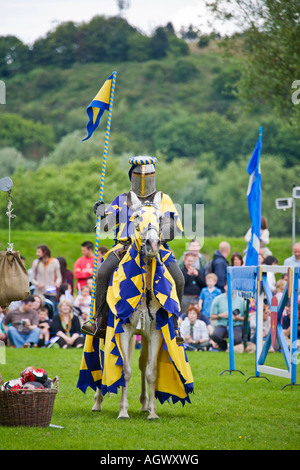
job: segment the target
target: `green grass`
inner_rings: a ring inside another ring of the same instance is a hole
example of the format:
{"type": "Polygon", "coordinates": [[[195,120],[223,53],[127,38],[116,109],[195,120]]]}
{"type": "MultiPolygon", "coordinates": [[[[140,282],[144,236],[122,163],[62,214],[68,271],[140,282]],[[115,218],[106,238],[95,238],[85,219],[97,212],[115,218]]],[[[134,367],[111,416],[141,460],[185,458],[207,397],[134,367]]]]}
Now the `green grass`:
{"type": "MultiPolygon", "coordinates": [[[[85,395],[76,387],[82,352],[78,350],[38,349],[10,349],[6,349],[6,364],[0,365],[0,371],[5,380],[18,377],[22,369],[30,365],[44,367],[50,376],[60,375],[59,391],[56,397],[51,423],[64,427],[63,429],[47,428],[1,428],[0,449],[13,450],[64,450],[87,449],[102,450],[206,450],[284,449],[295,450],[300,448],[299,418],[300,404],[299,397],[300,387],[281,389],[289,380],[278,377],[268,376],[271,382],[261,379],[251,379],[246,384],[245,379],[255,373],[254,354],[236,354],[235,359],[235,368],[244,371],[244,377],[239,372],[219,374],[229,366],[228,353],[200,352],[192,352],[188,355],[194,376],[195,392],[191,397],[192,405],[157,405],[159,420],[149,422],[139,410],[140,379],[137,365],[138,351],[136,351],[133,360],[133,375],[129,390],[129,408],[130,420],[117,420],[119,406],[120,394],[105,397],[102,413],[91,413],[94,392],[89,388],[85,395]]],[[[270,364],[279,367],[283,364],[281,352],[270,355],[270,364]]]]}
{"type": "MultiPolygon", "coordinates": [[[[14,245],[14,249],[20,251],[22,255],[26,258],[26,264],[27,270],[31,265],[32,261],[36,258],[36,247],[40,244],[47,244],[50,248],[53,257],[57,257],[61,256],[66,258],[68,268],[72,270],[76,259],[81,256],[81,243],[87,240],[95,242],[95,233],[77,233],[48,231],[44,232],[40,231],[30,231],[12,230],[11,239],[14,245]]],[[[238,251],[242,253],[246,247],[246,243],[243,238],[225,237],[220,236],[216,237],[205,237],[203,246],[201,250],[208,258],[212,257],[214,251],[218,248],[220,241],[227,240],[231,246],[231,253],[238,251]]],[[[279,264],[283,264],[284,259],[292,255],[291,240],[286,238],[273,238],[269,244],[269,248],[278,259],[279,264]]],[[[174,253],[178,260],[186,249],[188,242],[187,238],[178,238],[169,243],[174,253]]],[[[8,239],[8,230],[0,230],[0,250],[6,250],[8,239]]],[[[103,238],[100,242],[100,245],[106,245],[109,249],[112,245],[114,240],[105,238],[103,234],[103,238]]]]}

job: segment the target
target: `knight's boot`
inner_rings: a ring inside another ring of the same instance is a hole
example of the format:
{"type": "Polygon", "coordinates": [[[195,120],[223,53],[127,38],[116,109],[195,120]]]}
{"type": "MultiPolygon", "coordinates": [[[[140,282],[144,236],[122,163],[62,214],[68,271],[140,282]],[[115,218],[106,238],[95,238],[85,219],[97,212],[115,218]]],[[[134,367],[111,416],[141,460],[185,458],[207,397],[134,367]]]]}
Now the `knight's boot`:
{"type": "Polygon", "coordinates": [[[179,331],[177,318],[174,314],[173,316],[174,326],[176,339],[176,343],[178,344],[182,344],[184,343],[184,339],[180,336],[179,335],[179,331]]]}
{"type": "Polygon", "coordinates": [[[93,325],[88,321],[82,324],[81,331],[86,334],[91,335],[98,338],[102,338],[105,339],[106,329],[106,317],[98,315],[99,316],[95,316],[93,325]]]}

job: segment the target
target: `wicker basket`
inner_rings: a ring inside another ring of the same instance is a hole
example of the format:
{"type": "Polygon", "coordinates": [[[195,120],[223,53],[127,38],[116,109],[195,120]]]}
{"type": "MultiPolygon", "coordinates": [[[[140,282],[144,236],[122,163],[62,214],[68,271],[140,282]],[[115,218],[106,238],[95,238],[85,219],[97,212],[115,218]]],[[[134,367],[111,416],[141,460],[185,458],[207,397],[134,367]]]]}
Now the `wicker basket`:
{"type": "MultiPolygon", "coordinates": [[[[54,402],[58,389],[59,380],[57,376],[53,379],[54,387],[50,389],[22,390],[11,391],[9,390],[0,391],[0,426],[19,426],[42,427],[48,427],[50,423],[53,411],[54,402]]],[[[0,385],[2,381],[1,373],[0,376],[0,385]]]]}

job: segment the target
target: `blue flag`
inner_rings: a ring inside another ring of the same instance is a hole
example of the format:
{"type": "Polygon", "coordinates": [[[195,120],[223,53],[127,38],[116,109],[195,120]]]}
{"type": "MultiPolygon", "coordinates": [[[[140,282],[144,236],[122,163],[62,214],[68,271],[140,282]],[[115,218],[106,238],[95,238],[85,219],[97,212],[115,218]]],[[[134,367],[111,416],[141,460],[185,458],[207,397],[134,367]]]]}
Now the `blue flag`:
{"type": "Polygon", "coordinates": [[[111,74],[105,82],[93,100],[90,104],[87,109],[87,113],[89,118],[89,121],[87,125],[87,129],[88,135],[82,141],[89,139],[98,126],[101,118],[105,110],[108,110],[111,96],[111,89],[113,74],[111,74]]]}
{"type": "Polygon", "coordinates": [[[262,128],[261,126],[257,143],[247,167],[247,171],[250,176],[248,188],[247,192],[249,213],[251,221],[251,237],[248,246],[245,264],[247,266],[258,266],[258,258],[260,246],[261,216],[261,198],[262,186],[261,181],[260,158],[262,143],[262,128]]]}

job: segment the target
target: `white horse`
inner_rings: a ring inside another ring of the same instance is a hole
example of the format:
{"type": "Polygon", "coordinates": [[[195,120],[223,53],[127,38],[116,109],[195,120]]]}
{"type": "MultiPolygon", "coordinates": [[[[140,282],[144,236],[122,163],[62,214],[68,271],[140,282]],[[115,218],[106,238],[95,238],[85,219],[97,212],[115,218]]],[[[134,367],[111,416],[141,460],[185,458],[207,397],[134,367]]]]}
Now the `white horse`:
{"type": "MultiPolygon", "coordinates": [[[[134,335],[141,335],[141,349],[139,361],[139,366],[141,373],[141,393],[140,397],[141,407],[141,411],[149,412],[148,419],[157,419],[155,393],[155,387],[157,371],[157,358],[162,342],[161,332],[156,329],[156,312],[161,307],[153,295],[151,297],[152,273],[152,264],[153,258],[157,256],[160,245],[160,234],[162,213],[158,210],[160,203],[161,193],[157,193],[153,203],[146,203],[142,205],[137,196],[133,203],[134,213],[133,215],[136,232],[140,237],[139,243],[141,255],[145,262],[146,275],[145,292],[141,303],[138,307],[132,314],[130,318],[130,322],[123,325],[124,332],[120,336],[121,347],[123,355],[123,370],[125,382],[125,387],[122,387],[122,393],[120,403],[120,409],[118,418],[129,418],[127,393],[132,371],[130,362],[132,350],[134,346],[134,335]],[[147,393],[147,382],[149,389],[149,399],[147,393]]],[[[97,389],[94,399],[96,399],[92,411],[101,411],[103,398],[101,390],[97,389]]]]}

